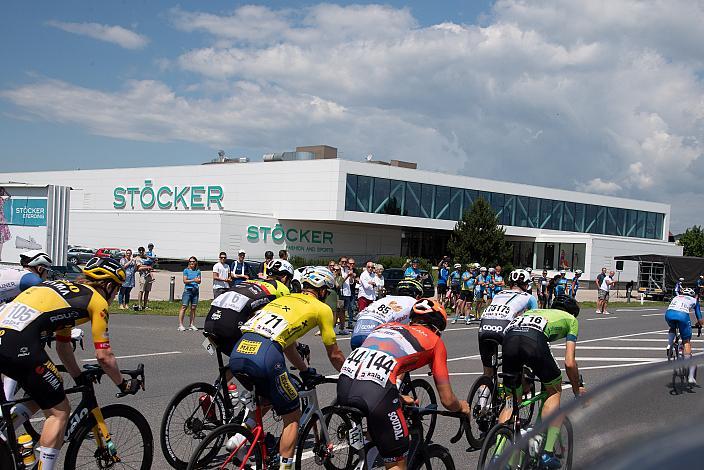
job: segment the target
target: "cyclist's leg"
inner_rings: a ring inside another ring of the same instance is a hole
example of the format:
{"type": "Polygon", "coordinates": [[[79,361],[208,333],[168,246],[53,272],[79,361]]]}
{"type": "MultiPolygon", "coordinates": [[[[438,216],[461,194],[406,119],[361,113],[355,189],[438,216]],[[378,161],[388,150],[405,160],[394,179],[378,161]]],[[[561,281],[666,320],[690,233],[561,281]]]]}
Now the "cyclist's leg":
{"type": "Polygon", "coordinates": [[[669,327],[668,336],[668,348],[672,348],[676,335],[676,329],[679,324],[677,316],[677,312],[673,310],[667,310],[665,314],[665,320],[669,327]]]}
{"type": "MultiPolygon", "coordinates": [[[[502,352],[502,368],[504,373],[516,376],[512,379],[508,378],[504,380],[504,386],[510,390],[516,390],[518,396],[522,396],[522,374],[525,361],[523,345],[523,336],[510,331],[503,337],[502,352]]],[[[499,423],[507,422],[510,419],[513,412],[513,399],[511,395],[507,393],[506,403],[501,412],[499,418],[499,423]]]]}
{"type": "MultiPolygon", "coordinates": [[[[689,314],[685,314],[681,312],[683,315],[679,321],[679,328],[683,346],[684,357],[689,360],[692,356],[692,349],[691,344],[692,330],[690,322],[689,314]]],[[[688,381],[693,384],[696,383],[695,377],[696,373],[696,364],[689,367],[688,381]]]]}

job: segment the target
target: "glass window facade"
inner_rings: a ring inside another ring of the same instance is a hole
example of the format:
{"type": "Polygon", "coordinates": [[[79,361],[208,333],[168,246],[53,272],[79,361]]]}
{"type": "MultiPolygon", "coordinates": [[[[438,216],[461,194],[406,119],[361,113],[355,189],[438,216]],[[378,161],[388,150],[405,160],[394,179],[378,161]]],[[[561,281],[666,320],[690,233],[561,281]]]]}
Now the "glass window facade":
{"type": "MultiPolygon", "coordinates": [[[[612,207],[599,206],[568,201],[560,201],[524,196],[394,180],[351,174],[347,174],[345,210],[372,213],[377,213],[446,220],[459,220],[463,214],[478,198],[482,198],[490,204],[497,216],[497,222],[501,225],[586,233],[655,239],[663,239],[664,214],[612,207]]],[[[547,249],[553,258],[561,255],[562,248],[556,244],[552,248],[536,246],[537,264],[540,268],[547,249]],[[543,254],[537,253],[542,248],[543,254]]],[[[551,259],[550,266],[560,266],[560,259],[551,259]]],[[[581,256],[572,249],[572,258],[581,256]]],[[[564,257],[568,256],[570,250],[565,249],[564,257]]],[[[522,251],[518,258],[524,259],[522,251]]],[[[570,265],[577,263],[570,261],[570,265]]]]}

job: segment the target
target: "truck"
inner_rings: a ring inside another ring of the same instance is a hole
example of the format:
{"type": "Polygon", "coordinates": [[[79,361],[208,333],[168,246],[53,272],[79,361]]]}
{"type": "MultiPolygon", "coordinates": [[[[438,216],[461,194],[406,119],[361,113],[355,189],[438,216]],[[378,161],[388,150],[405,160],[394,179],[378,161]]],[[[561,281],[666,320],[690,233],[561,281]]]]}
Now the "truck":
{"type": "Polygon", "coordinates": [[[635,284],[633,290],[655,300],[664,300],[670,298],[674,295],[674,288],[679,278],[684,278],[683,286],[695,288],[697,279],[704,273],[704,258],[683,256],[673,256],[650,254],[638,255],[618,256],[614,257],[618,271],[630,271],[629,265],[634,266],[636,275],[635,284]]]}

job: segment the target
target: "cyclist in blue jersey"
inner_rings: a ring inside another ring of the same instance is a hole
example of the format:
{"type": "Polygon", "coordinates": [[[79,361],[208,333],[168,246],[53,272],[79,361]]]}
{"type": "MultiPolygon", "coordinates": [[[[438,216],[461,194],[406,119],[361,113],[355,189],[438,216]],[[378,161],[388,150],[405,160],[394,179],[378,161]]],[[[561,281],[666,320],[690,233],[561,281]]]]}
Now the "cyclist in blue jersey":
{"type": "Polygon", "coordinates": [[[440,263],[438,271],[437,290],[437,294],[439,302],[445,307],[447,299],[446,297],[448,286],[449,275],[448,262],[444,260],[440,263]]]}
{"type": "Polygon", "coordinates": [[[505,286],[505,282],[502,273],[502,266],[498,265],[495,267],[494,278],[494,294],[496,294],[503,290],[505,286]]]}
{"type": "Polygon", "coordinates": [[[674,290],[674,294],[677,296],[682,295],[683,289],[684,278],[680,277],[675,285],[674,290]]]}
{"type": "Polygon", "coordinates": [[[456,263],[453,270],[450,274],[449,279],[450,279],[450,283],[451,301],[450,299],[451,306],[455,312],[455,316],[456,315],[460,292],[461,282],[461,263],[456,263]]]}
{"type": "Polygon", "coordinates": [[[481,310],[485,302],[486,291],[488,287],[490,282],[490,277],[487,268],[482,266],[479,270],[479,274],[476,279],[476,282],[474,287],[475,313],[476,318],[479,318],[481,314],[481,310]]]}
{"type": "MultiPolygon", "coordinates": [[[[704,325],[699,303],[694,290],[690,288],[683,288],[681,294],[673,298],[665,314],[665,319],[669,327],[668,340],[668,349],[672,348],[676,334],[676,329],[679,329],[684,351],[684,356],[688,359],[692,357],[691,339],[692,335],[692,330],[690,320],[690,312],[694,312],[699,326],[704,325]]],[[[696,366],[691,366],[689,370],[688,382],[691,384],[696,384],[696,366]]]]}
{"type": "Polygon", "coordinates": [[[494,282],[495,280],[495,268],[490,267],[488,271],[488,284],[484,291],[484,296],[487,303],[491,303],[493,297],[495,286],[494,282]]]}
{"type": "Polygon", "coordinates": [[[582,270],[577,269],[574,273],[574,276],[570,286],[569,294],[571,297],[576,299],[577,292],[579,288],[579,281],[582,274],[582,270]]]}
{"type": "Polygon", "coordinates": [[[562,269],[559,273],[559,278],[555,278],[555,289],[554,293],[555,297],[561,296],[567,294],[568,282],[566,275],[566,271],[562,269]]]}
{"type": "Polygon", "coordinates": [[[409,279],[416,279],[420,277],[421,275],[419,267],[419,263],[418,259],[413,259],[411,262],[411,266],[410,266],[405,270],[404,274],[404,278],[409,279]]]}

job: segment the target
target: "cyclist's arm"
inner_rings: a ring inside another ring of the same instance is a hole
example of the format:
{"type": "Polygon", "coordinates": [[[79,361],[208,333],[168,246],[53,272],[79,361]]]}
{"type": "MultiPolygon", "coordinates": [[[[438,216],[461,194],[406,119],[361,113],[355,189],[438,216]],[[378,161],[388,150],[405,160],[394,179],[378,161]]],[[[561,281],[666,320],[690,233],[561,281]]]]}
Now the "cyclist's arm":
{"type": "Polygon", "coordinates": [[[699,302],[697,300],[694,305],[694,312],[697,319],[700,324],[702,324],[702,315],[699,302]]]}
{"type": "MultiPolygon", "coordinates": [[[[65,366],[68,373],[74,378],[80,377],[81,369],[77,363],[70,341],[59,340],[57,336],[56,351],[60,361],[65,366]]],[[[70,338],[70,331],[69,336],[70,338]]]]}
{"type": "Polygon", "coordinates": [[[337,371],[340,371],[345,360],[344,354],[336,343],[325,346],[328,358],[330,362],[337,371]]]}
{"type": "Polygon", "coordinates": [[[109,341],[108,330],[108,324],[107,320],[108,316],[107,308],[96,314],[94,312],[91,318],[91,328],[95,352],[95,356],[98,362],[101,367],[115,384],[119,386],[123,380],[122,374],[120,372],[115,356],[112,351],[109,341]]]}
{"type": "Polygon", "coordinates": [[[573,392],[576,396],[585,393],[585,388],[580,386],[580,382],[578,366],[575,358],[576,342],[571,340],[567,340],[565,350],[565,370],[571,384],[573,392]]]}
{"type": "Polygon", "coordinates": [[[283,350],[286,357],[293,366],[300,371],[306,371],[308,368],[308,366],[298,352],[296,348],[298,343],[294,342],[283,350]]]}
{"type": "Polygon", "coordinates": [[[447,352],[443,342],[439,340],[434,349],[433,359],[431,366],[434,381],[439,394],[440,400],[443,406],[450,411],[456,412],[459,411],[468,412],[468,407],[466,402],[461,402],[454,393],[450,384],[449,377],[449,373],[447,367],[447,352]]]}

